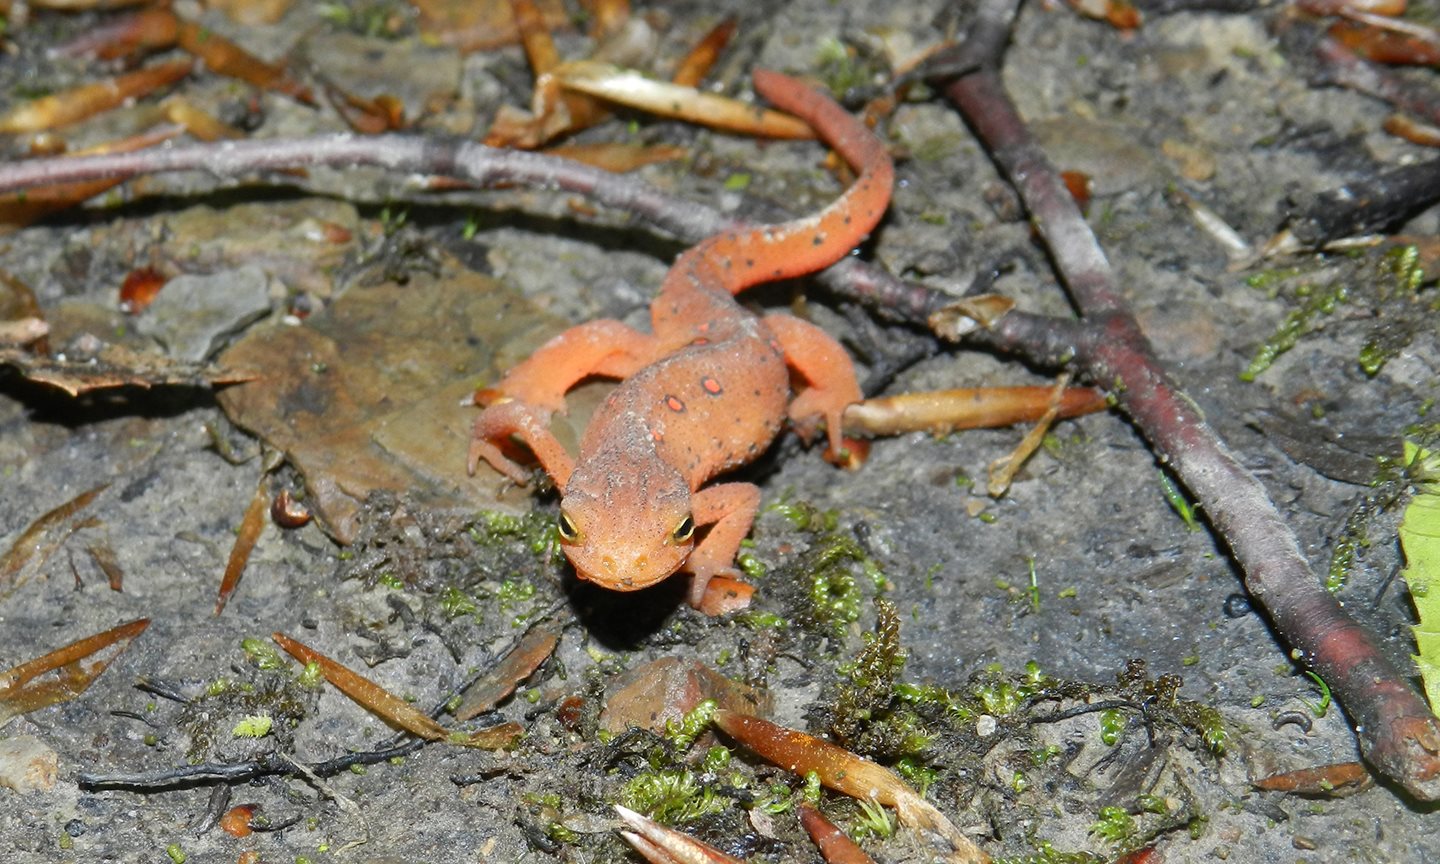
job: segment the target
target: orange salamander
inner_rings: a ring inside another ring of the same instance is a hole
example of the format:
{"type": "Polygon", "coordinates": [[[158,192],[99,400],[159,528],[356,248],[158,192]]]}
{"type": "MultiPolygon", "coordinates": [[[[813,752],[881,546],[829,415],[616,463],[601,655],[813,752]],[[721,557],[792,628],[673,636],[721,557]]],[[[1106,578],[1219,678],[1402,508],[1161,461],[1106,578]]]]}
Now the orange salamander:
{"type": "Polygon", "coordinates": [[[747,287],[815,272],[844,257],[875,228],[889,204],[894,168],[882,143],[859,121],[826,96],[776,71],[756,70],[753,85],[769,102],[804,119],[861,174],[845,194],[816,215],[776,225],[718,233],[679,255],[651,306],[651,332],[644,333],[612,319],[578,325],[554,338],[503,377],[475,422],[468,469],[483,460],[520,485],[529,475],[500,448],[513,437],[527,446],[562,493],[559,539],[579,578],[616,590],[641,590],[681,571],[690,574],[689,604],[711,615],[747,606],[752,588],[738,579],[734,558],[755,517],[762,496],[757,486],[742,482],[705,483],[760,456],[776,437],[785,419],[808,441],[823,421],[831,454],[842,454],[841,414],[862,396],[850,358],[836,340],[814,325],[784,313],[756,317],[733,298],[747,287]],[[573,459],[548,429],[552,413],[563,410],[565,393],[590,375],[623,380],[591,419],[573,459]],[[806,385],[791,399],[791,369],[806,385]]]}

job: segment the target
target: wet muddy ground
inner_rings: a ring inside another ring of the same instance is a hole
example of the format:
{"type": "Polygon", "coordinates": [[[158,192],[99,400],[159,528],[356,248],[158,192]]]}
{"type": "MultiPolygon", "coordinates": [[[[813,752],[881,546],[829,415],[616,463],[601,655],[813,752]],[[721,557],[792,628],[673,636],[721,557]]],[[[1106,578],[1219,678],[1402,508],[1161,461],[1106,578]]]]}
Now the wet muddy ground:
{"type": "MultiPolygon", "coordinates": [[[[466,394],[565,324],[608,315],[636,322],[679,245],[570,197],[520,189],[405,207],[403,177],[321,170],[275,187],[209,192],[205,177],[149,178],[138,201],[114,200],[4,237],[0,269],[31,286],[62,344],[82,331],[196,361],[229,350],[253,365],[282,367],[296,389],[258,398],[201,387],[129,388],[74,398],[0,371],[0,540],[7,548],[39,514],[106,482],[82,524],[0,601],[0,665],[8,666],[134,617],[151,626],[80,698],[10,722],[0,743],[8,777],[39,759],[52,773],[0,790],[0,846],[32,861],[159,861],[172,848],[197,861],[465,861],[628,861],[611,804],[657,804],[656,784],[709,786],[673,794],[669,820],[748,861],[818,861],[792,816],[804,782],[708,738],[686,753],[660,734],[609,733],[681,699],[697,662],[735,681],[778,722],[837,737],[907,771],[941,810],[997,859],[1098,861],[1152,843],[1164,861],[1421,861],[1440,856],[1432,809],[1381,783],[1345,796],[1296,797],[1252,788],[1266,775],[1357,758],[1351,727],[1335,706],[1315,717],[1321,694],[1245,602],[1226,549],[1202,523],[1193,531],[1168,502],[1157,462],[1125,419],[1107,412],[1058,424],[1003,499],[984,496],[985,467],[1017,444],[1020,429],[879,440],[861,471],[839,472],[790,440],[745,471],[765,492],[750,557],[758,586],[751,612],[715,620],[684,607],[677,585],[624,596],[576,584],[549,544],[555,497],[465,476],[466,394]],[[80,773],[128,774],[275,757],[313,763],[390,744],[392,729],[329,687],[305,687],[291,661],[274,668],[243,646],[283,631],[427,709],[538,627],[559,635],[553,655],[494,711],[462,727],[519,722],[525,735],[511,753],[438,745],[331,776],[184,784],[155,791],[80,788],[80,773]],[[214,616],[216,591],[242,517],[262,476],[260,443],[245,428],[293,454],[266,483],[320,498],[355,474],[410,478],[403,492],[337,506],[340,547],[316,523],[290,531],[267,523],[228,608],[214,616]],[[149,263],[200,281],[133,320],[115,309],[125,273],[149,263]],[[906,662],[898,674],[872,651],[880,598],[893,605],[906,662]],[[240,838],[213,826],[215,815],[254,803],[271,829],[240,838]],[[1161,708],[1046,717],[1089,697],[1161,708]],[[108,545],[125,578],[115,593],[87,549],[108,545]],[[239,720],[262,713],[278,721],[265,738],[234,736],[239,720]],[[282,320],[302,293],[316,311],[299,326],[282,320]],[[623,689],[635,677],[673,682],[655,693],[623,689]],[[1224,732],[1223,754],[1206,744],[1214,709],[1224,732]]],[[[1319,573],[1326,572],[1351,513],[1366,496],[1375,456],[1391,454],[1433,401],[1440,369],[1431,284],[1403,303],[1386,294],[1383,251],[1236,264],[1181,199],[1192,195],[1257,246],[1282,225],[1284,201],[1426,154],[1380,131],[1388,109],[1356,93],[1313,85],[1307,57],[1285,51],[1272,30],[1280,13],[1154,15],[1130,34],[1036,2],[1023,11],[1004,65],[1006,86],[1058,165],[1093,178],[1089,218],[1142,324],[1179,381],[1279,503],[1319,573]],[[1305,298],[1344,284],[1350,294],[1252,382],[1239,375],[1305,298]],[[1363,347],[1385,328],[1420,317],[1409,342],[1371,375],[1359,365],[1363,347]]],[[[995,288],[1029,310],[1064,314],[1069,307],[1008,188],[951,108],[920,97],[899,106],[880,131],[900,158],[892,214],[863,252],[895,273],[958,292],[1000,266],[995,288]]],[[[966,23],[938,2],[802,3],[664,4],[648,13],[661,69],[729,11],[739,13],[739,34],[711,77],[725,93],[748,93],[748,69],[763,65],[836,83],[869,81],[966,23]]],[[[278,25],[240,26],[213,12],[201,20],[265,57],[299,56],[360,92],[449,100],[416,131],[475,135],[501,102],[527,104],[530,77],[517,47],[461,55],[416,36],[369,35],[317,5],[297,4],[278,25]]],[[[643,168],[644,177],[670,193],[755,218],[814,211],[840,192],[813,143],[767,143],[628,114],[583,136],[684,145],[685,160],[643,168]]],[[[1377,513],[1340,596],[1400,660],[1410,654],[1411,601],[1398,580],[1393,512],[1377,513]]],[[[794,305],[851,345],[867,367],[923,337],[870,324],[802,282],[755,292],[765,306],[794,305]]],[[[905,370],[885,392],[1051,381],[1005,357],[947,348],[905,370]]],[[[84,78],[86,66],[47,59],[43,49],[99,20],[38,15],[0,75],[51,89],[84,78]]],[[[912,831],[888,833],[851,802],[826,795],[823,807],[883,861],[933,861],[938,853],[912,831]]],[[[332,109],[308,109],[269,93],[259,136],[340,130],[332,109]]],[[[207,77],[183,85],[199,104],[223,105],[237,86],[207,77]]],[[[1419,237],[1440,229],[1432,210],[1404,228],[1419,237]]],[[[581,57],[591,44],[569,30],[559,47],[581,57]]]]}

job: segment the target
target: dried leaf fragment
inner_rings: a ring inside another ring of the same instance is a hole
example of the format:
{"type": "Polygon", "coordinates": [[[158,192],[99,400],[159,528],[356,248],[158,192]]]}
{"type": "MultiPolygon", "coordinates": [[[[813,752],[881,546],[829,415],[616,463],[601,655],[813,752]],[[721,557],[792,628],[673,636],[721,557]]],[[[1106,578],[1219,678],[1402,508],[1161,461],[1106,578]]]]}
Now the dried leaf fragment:
{"type": "Polygon", "coordinates": [[[276,631],[271,636],[285,651],[304,664],[314,663],[319,667],[326,680],[355,702],[394,726],[424,739],[435,741],[447,740],[449,732],[431,717],[367,678],[302,643],[276,631]]]}
{"type": "Polygon", "coordinates": [[[85,691],[149,624],[149,619],[142,618],[76,641],[0,673],[0,728],[15,717],[74,698],[85,691]],[[51,672],[59,672],[58,679],[31,684],[37,678],[51,672]],[[84,659],[108,649],[114,650],[86,665],[84,659]]]}
{"type": "Polygon", "coordinates": [[[674,84],[692,87],[698,87],[710,70],[733,36],[738,24],[738,19],[731,15],[713,27],[678,65],[671,79],[674,84]]]}
{"type": "Polygon", "coordinates": [[[1360,56],[1375,62],[1391,65],[1410,65],[1431,66],[1440,65],[1440,35],[1430,28],[1425,36],[1415,33],[1402,32],[1352,21],[1340,21],[1331,25],[1327,34],[1360,56]]]}
{"type": "Polygon", "coordinates": [[[620,805],[614,805],[617,812],[630,830],[621,830],[621,836],[651,864],[745,864],[740,861],[690,836],[662,825],[642,815],[620,805]]]}
{"type": "Polygon", "coordinates": [[[931,831],[949,843],[953,851],[948,859],[956,864],[987,864],[991,859],[932,805],[919,796],[898,776],[889,770],[840,747],[805,733],[779,726],[761,718],[720,709],[714,717],[714,723],[733,739],[775,764],[802,777],[814,771],[823,785],[862,801],[869,800],[894,808],[902,824],[931,831]]]}
{"type": "Polygon", "coordinates": [[[129,99],[139,98],[175,83],[190,73],[194,63],[188,59],[161,64],[121,75],[115,78],[84,85],[65,91],[36,99],[12,109],[0,118],[0,133],[16,134],[44,131],[68,126],[115,107],[129,99]]]}
{"type": "MultiPolygon", "coordinates": [[[[1052,385],[996,388],[970,388],[912,393],[871,399],[850,405],[844,413],[844,430],[847,435],[888,436],[913,431],[927,431],[940,436],[959,429],[992,428],[1039,420],[1050,408],[1055,389],[1052,385]]],[[[1107,404],[1103,394],[1091,388],[1066,388],[1059,399],[1058,418],[1068,418],[1103,410],[1107,404]]]]}
{"type": "Polygon", "coordinates": [[[75,39],[51,50],[55,55],[71,57],[92,57],[102,60],[133,58],[174,45],[178,34],[178,19],[170,9],[153,7],[117,18],[109,22],[90,28],[75,39]]]}
{"type": "Polygon", "coordinates": [[[262,477],[244,514],[236,540],[231,550],[218,592],[214,615],[221,614],[238,584],[264,524],[264,516],[267,510],[268,494],[266,483],[262,477]]]}
{"type": "Polygon", "coordinates": [[[158,354],[143,353],[120,346],[106,344],[91,336],[83,336],[54,357],[40,357],[17,349],[0,347],[0,364],[12,365],[29,380],[54,386],[72,396],[99,390],[127,386],[146,388],[171,385],[190,386],[210,386],[251,381],[257,377],[254,373],[204,364],[175,361],[158,354]]]}
{"type": "Polygon", "coordinates": [[[467,720],[492,709],[551,656],[559,642],[561,629],[553,624],[532,629],[490,670],[467,689],[463,701],[453,714],[457,720],[467,720]]]}
{"type": "Polygon", "coordinates": [[[864,850],[813,806],[801,804],[797,809],[800,822],[820,851],[827,864],[874,864],[873,860],[864,850]]]}
{"type": "Polygon", "coordinates": [[[556,67],[553,73],[561,87],[662,116],[744,134],[786,139],[809,139],[814,137],[813,130],[804,122],[790,115],[734,99],[703,92],[694,88],[651,79],[635,71],[596,61],[571,61],[556,67]]]}
{"type": "Polygon", "coordinates": [[[263,89],[282,93],[306,105],[317,104],[310,88],[292,77],[284,65],[265,62],[246,51],[237,44],[194,22],[180,21],[177,40],[179,47],[202,60],[210,71],[220,75],[237,79],[263,89]]]}
{"type": "Polygon", "coordinates": [[[84,492],[46,512],[31,523],[14,542],[0,561],[0,600],[17,586],[11,583],[32,559],[41,562],[50,555],[63,539],[53,537],[52,532],[67,520],[87,507],[95,498],[110,486],[107,482],[84,492]]]}
{"type": "Polygon", "coordinates": [[[957,342],[961,337],[982,327],[989,328],[1014,307],[1014,301],[1001,295],[988,294],[963,298],[932,313],[926,322],[940,338],[957,342]]]}
{"type": "Polygon", "coordinates": [[[302,663],[315,663],[330,683],[351,699],[391,725],[424,739],[483,749],[509,749],[516,745],[524,731],[517,723],[507,723],[473,732],[450,731],[428,715],[367,678],[300,642],[276,631],[271,636],[282,648],[302,663]]]}
{"type": "Polygon", "coordinates": [[[1339,797],[1368,788],[1373,782],[1370,774],[1362,763],[1353,761],[1324,765],[1275,774],[1253,782],[1256,788],[1266,791],[1280,791],[1303,796],[1320,796],[1339,797]]]}

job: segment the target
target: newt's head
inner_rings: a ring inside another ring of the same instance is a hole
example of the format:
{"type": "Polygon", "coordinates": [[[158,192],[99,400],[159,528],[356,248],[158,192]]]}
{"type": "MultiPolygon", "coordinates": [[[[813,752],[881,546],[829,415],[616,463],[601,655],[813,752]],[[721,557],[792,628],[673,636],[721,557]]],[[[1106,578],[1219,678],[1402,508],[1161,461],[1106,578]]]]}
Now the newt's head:
{"type": "Polygon", "coordinates": [[[619,447],[605,451],[604,458],[593,458],[578,464],[565,485],[559,520],[559,532],[563,550],[580,577],[614,590],[638,590],[654,584],[677,572],[693,549],[695,525],[691,512],[691,491],[679,471],[648,453],[631,454],[619,447]]]}

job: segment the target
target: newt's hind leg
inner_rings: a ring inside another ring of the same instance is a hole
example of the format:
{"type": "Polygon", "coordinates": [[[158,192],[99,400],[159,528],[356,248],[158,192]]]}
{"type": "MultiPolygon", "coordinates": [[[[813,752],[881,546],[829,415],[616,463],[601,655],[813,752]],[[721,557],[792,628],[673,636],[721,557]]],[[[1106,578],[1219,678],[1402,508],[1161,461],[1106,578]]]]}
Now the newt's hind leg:
{"type": "Polygon", "coordinates": [[[602,319],[570,328],[545,343],[527,359],[510,370],[491,392],[496,395],[516,398],[547,414],[564,409],[564,395],[583,379],[592,376],[624,378],[655,361],[660,350],[654,337],[614,320],[602,319]]]}
{"type": "Polygon", "coordinates": [[[856,467],[868,451],[868,443],[844,438],[842,432],[842,419],[845,408],[863,399],[852,362],[844,348],[831,336],[819,327],[793,316],[779,313],[765,316],[764,321],[779,343],[788,365],[804,379],[807,385],[789,404],[788,415],[798,434],[808,442],[816,435],[819,425],[823,420],[829,448],[827,458],[846,467],[856,467]]]}
{"type": "Polygon", "coordinates": [[[681,570],[693,576],[688,599],[692,606],[711,616],[746,607],[754,588],[739,580],[734,563],[741,542],[751,529],[761,499],[759,487],[748,483],[724,483],[700,489],[692,497],[692,518],[697,526],[712,526],[691,552],[681,570]]]}

